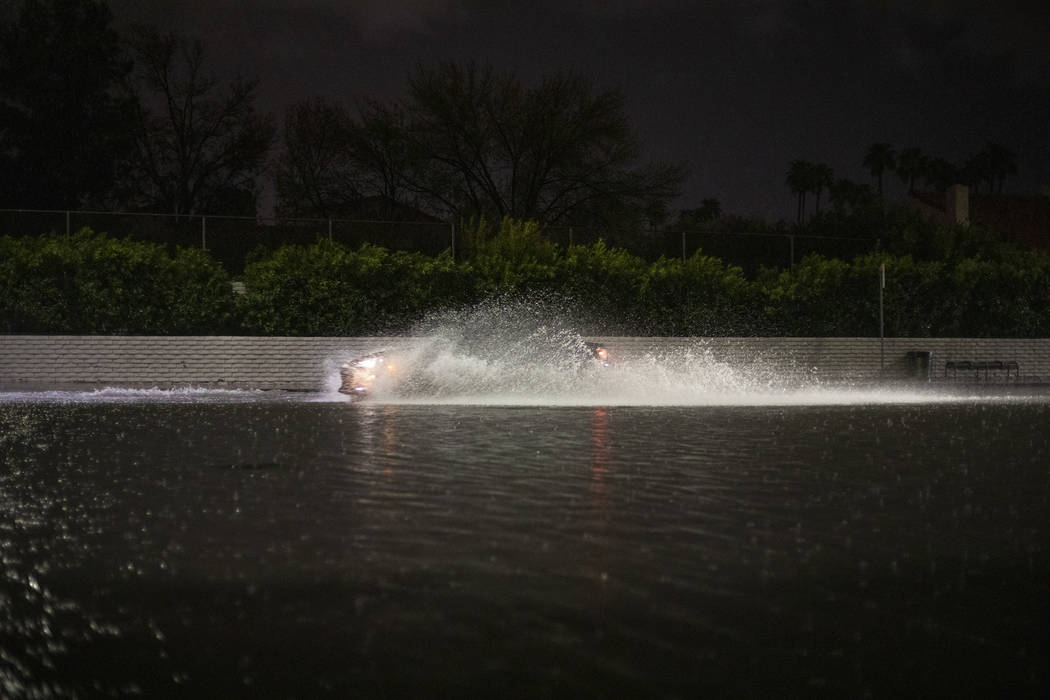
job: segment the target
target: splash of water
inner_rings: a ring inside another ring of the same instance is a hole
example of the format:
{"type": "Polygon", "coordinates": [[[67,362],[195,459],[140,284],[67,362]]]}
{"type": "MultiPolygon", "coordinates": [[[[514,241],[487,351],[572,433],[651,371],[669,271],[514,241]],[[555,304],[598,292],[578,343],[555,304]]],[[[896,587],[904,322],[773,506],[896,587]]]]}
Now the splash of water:
{"type": "Polygon", "coordinates": [[[974,398],[935,394],[922,388],[899,389],[823,385],[803,377],[786,376],[757,360],[731,364],[715,358],[702,341],[657,352],[618,356],[613,345],[611,362],[605,366],[589,354],[585,340],[550,300],[530,301],[495,301],[434,316],[416,329],[413,340],[386,356],[393,369],[378,376],[368,400],[377,403],[400,403],[494,405],[810,405],[872,403],[913,403],[974,398]]]}
{"type": "Polygon", "coordinates": [[[699,341],[695,346],[666,353],[616,358],[615,351],[608,367],[582,357],[576,346],[584,343],[578,336],[575,343],[549,345],[539,349],[531,343],[501,341],[505,347],[493,354],[446,343],[443,339],[425,338],[394,356],[395,370],[378,379],[369,400],[378,403],[428,403],[486,405],[651,405],[655,406],[804,405],[859,403],[903,403],[958,399],[962,397],[934,396],[929,391],[828,386],[775,377],[755,366],[749,372],[712,358],[699,341]]]}

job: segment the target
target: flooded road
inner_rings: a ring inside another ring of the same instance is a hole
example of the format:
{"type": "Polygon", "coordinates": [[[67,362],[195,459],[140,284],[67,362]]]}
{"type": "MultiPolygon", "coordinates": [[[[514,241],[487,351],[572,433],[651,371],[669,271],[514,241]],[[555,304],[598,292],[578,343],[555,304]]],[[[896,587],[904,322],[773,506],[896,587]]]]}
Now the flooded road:
{"type": "Polygon", "coordinates": [[[868,695],[1039,695],[1050,683],[1050,433],[1050,404],[1045,399],[924,401],[917,399],[758,402],[754,405],[513,405],[348,403],[332,396],[265,392],[130,392],[0,394],[0,697],[113,697],[523,696],[868,695]]]}

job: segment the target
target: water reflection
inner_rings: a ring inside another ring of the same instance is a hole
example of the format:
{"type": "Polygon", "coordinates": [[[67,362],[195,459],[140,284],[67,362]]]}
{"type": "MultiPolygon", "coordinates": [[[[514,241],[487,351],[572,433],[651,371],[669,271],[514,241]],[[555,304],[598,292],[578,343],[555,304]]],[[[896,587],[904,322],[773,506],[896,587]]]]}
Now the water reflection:
{"type": "Polygon", "coordinates": [[[296,402],[0,404],[0,696],[159,696],[622,695],[780,695],[1037,694],[1050,681],[1045,584],[1050,576],[1050,493],[1046,488],[1049,407],[1038,403],[788,407],[495,407],[296,402]]]}
{"type": "Polygon", "coordinates": [[[609,502],[608,486],[606,482],[610,462],[609,409],[596,407],[591,410],[591,467],[590,490],[593,496],[592,503],[598,506],[608,506],[609,502]]]}
{"type": "MultiPolygon", "coordinates": [[[[349,420],[356,420],[360,429],[361,447],[367,458],[376,460],[376,466],[386,473],[392,473],[392,464],[398,460],[399,456],[398,452],[399,438],[397,423],[397,411],[393,407],[373,404],[348,404],[349,420]]],[[[355,445],[350,449],[356,449],[355,445]]]]}

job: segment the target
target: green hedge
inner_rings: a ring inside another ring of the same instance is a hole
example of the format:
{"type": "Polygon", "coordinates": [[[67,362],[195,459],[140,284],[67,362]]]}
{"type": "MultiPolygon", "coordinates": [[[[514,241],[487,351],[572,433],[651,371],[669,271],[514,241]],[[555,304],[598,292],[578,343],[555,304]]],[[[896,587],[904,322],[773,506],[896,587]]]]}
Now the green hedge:
{"type": "Polygon", "coordinates": [[[199,334],[228,332],[237,328],[234,297],[227,274],[221,266],[199,249],[180,249],[171,253],[162,245],[114,239],[85,229],[69,236],[51,234],[35,238],[0,238],[0,328],[9,333],[113,334],[199,334]]]}
{"type": "Polygon", "coordinates": [[[865,337],[878,335],[880,265],[886,265],[886,286],[883,292],[885,334],[891,337],[1050,337],[1050,258],[1042,255],[1016,253],[1004,259],[963,258],[949,261],[915,261],[910,257],[873,254],[855,258],[852,262],[809,256],[791,270],[764,273],[755,283],[766,304],[766,312],[772,331],[779,335],[865,337]]]}
{"type": "Polygon", "coordinates": [[[419,319],[430,309],[473,301],[475,280],[469,265],[456,265],[447,254],[432,258],[417,253],[395,252],[369,245],[353,250],[339,244],[322,242],[309,246],[286,246],[249,262],[244,272],[245,294],[239,300],[244,332],[252,334],[296,336],[361,335],[394,332],[419,319]]]}
{"type": "Polygon", "coordinates": [[[993,258],[961,257],[930,261],[881,253],[846,261],[812,255],[787,270],[765,269],[749,279],[739,268],[698,252],[686,260],[664,257],[653,263],[601,243],[564,249],[547,242],[532,223],[504,221],[495,229],[474,234],[471,260],[456,262],[447,254],[433,257],[366,246],[356,249],[328,242],[260,251],[248,259],[243,278],[246,293],[235,297],[224,269],[204,252],[115,239],[85,229],[70,237],[0,238],[0,329],[9,333],[351,335],[411,332],[416,323],[440,310],[455,309],[495,298],[536,297],[554,301],[561,318],[588,334],[858,336],[878,336],[879,266],[885,265],[887,282],[884,292],[885,333],[891,337],[1050,337],[1050,257],[1003,249],[993,258]]]}

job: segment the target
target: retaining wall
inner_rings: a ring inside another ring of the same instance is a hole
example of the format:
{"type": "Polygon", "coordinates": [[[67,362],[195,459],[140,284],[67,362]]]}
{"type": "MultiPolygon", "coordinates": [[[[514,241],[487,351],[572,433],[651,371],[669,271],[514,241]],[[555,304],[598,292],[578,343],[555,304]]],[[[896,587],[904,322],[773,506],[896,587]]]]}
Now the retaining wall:
{"type": "MultiPolygon", "coordinates": [[[[33,335],[0,335],[0,387],[9,388],[59,387],[64,385],[169,387],[190,385],[293,390],[317,390],[333,386],[340,361],[384,348],[395,348],[416,342],[413,338],[329,337],[296,338],[278,337],[43,336],[33,335]]],[[[829,382],[908,379],[912,368],[906,355],[910,351],[933,352],[931,374],[934,381],[943,381],[945,362],[953,360],[998,360],[1018,362],[1021,382],[1050,382],[1050,339],[886,339],[882,345],[878,338],[692,338],[608,337],[591,339],[607,346],[614,357],[672,356],[724,362],[743,371],[829,382]]],[[[954,381],[977,380],[975,373],[961,373],[954,381]]],[[[1004,380],[993,372],[988,381],[1004,380]]]]}

